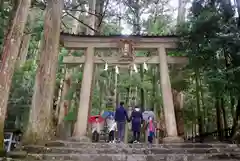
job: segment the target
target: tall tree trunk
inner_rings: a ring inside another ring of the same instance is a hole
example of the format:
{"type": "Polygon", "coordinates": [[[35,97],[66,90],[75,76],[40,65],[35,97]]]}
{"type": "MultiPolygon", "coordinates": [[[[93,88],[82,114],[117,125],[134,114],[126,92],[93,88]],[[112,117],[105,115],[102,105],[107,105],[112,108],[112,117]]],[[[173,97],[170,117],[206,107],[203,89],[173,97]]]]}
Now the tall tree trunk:
{"type": "MultiPolygon", "coordinates": [[[[128,112],[132,109],[129,109],[130,106],[131,108],[131,103],[132,99],[129,98],[132,98],[132,87],[130,86],[126,89],[128,90],[127,95],[126,105],[128,108],[126,109],[128,112]]],[[[129,131],[128,133],[129,128],[128,123],[126,123],[125,128],[125,130],[124,143],[128,143],[128,137],[129,131]]],[[[130,69],[129,74],[129,78],[132,79],[132,73],[133,75],[132,71],[133,72],[131,68],[130,69]]]]}
{"type": "Polygon", "coordinates": [[[221,104],[219,97],[220,96],[216,96],[216,100],[215,104],[216,112],[217,120],[216,118],[217,123],[216,121],[217,127],[217,131],[219,131],[219,135],[218,138],[221,142],[223,139],[223,135],[222,131],[223,129],[222,124],[221,111],[220,102],[221,104]]]}
{"type": "Polygon", "coordinates": [[[235,111],[235,116],[233,120],[233,123],[231,135],[232,136],[235,134],[237,126],[238,126],[238,122],[240,114],[240,97],[238,97],[237,105],[235,111]]]}
{"type": "Polygon", "coordinates": [[[117,94],[118,80],[118,75],[115,71],[114,74],[114,102],[113,100],[114,104],[113,103],[114,110],[116,106],[117,108],[118,103],[117,105],[117,98],[118,94],[117,94]]]}
{"type": "Polygon", "coordinates": [[[4,0],[0,0],[0,12],[3,11],[4,7],[4,0]]]}
{"type": "MultiPolygon", "coordinates": [[[[145,101],[145,92],[143,87],[141,87],[140,94],[141,104],[141,108],[140,106],[142,112],[143,111],[145,110],[146,99],[145,101]]],[[[144,69],[142,63],[140,66],[140,74],[141,80],[143,83],[144,79],[144,69]]]]}
{"type": "Polygon", "coordinates": [[[21,46],[20,47],[18,56],[17,63],[16,67],[18,68],[20,67],[25,63],[28,51],[28,49],[31,37],[31,34],[26,34],[22,36],[21,46]]]}
{"type": "Polygon", "coordinates": [[[14,71],[20,45],[21,41],[21,38],[23,34],[26,23],[29,10],[29,9],[31,2],[30,0],[19,0],[18,6],[14,16],[10,27],[4,41],[2,57],[1,61],[2,61],[0,68],[0,147],[1,145],[0,151],[3,150],[3,143],[4,135],[3,137],[4,129],[4,124],[8,101],[10,88],[11,86],[12,78],[14,71]]]}
{"type": "Polygon", "coordinates": [[[227,129],[228,127],[226,115],[226,111],[224,105],[224,100],[225,99],[221,98],[221,104],[220,108],[221,106],[221,111],[222,115],[223,125],[224,129],[227,129]]]}
{"type": "Polygon", "coordinates": [[[182,93],[177,91],[173,89],[172,90],[174,103],[175,115],[177,123],[178,136],[183,137],[184,137],[184,123],[183,108],[183,97],[182,93]]]}
{"type": "MultiPolygon", "coordinates": [[[[29,46],[31,38],[31,33],[27,33],[22,36],[21,44],[18,55],[17,63],[16,68],[18,68],[22,66],[25,62],[27,57],[28,51],[29,46]]],[[[26,31],[26,27],[32,28],[34,26],[32,26],[36,17],[36,12],[35,14],[36,10],[35,9],[31,9],[30,14],[29,13],[27,22],[28,26],[27,24],[25,28],[26,31]]]]}
{"type": "Polygon", "coordinates": [[[55,82],[56,82],[56,74],[58,59],[59,50],[60,29],[62,10],[62,5],[63,7],[62,1],[56,0],[48,0],[46,10],[44,24],[44,33],[42,42],[42,46],[40,54],[40,61],[38,66],[37,71],[35,82],[34,92],[32,100],[32,105],[29,118],[28,127],[24,138],[25,142],[41,144],[48,140],[52,138],[54,133],[53,132],[52,116],[53,116],[52,112],[55,82]]]}
{"type": "Polygon", "coordinates": [[[89,28],[87,28],[87,34],[94,35],[95,33],[92,29],[96,29],[95,28],[95,24],[96,20],[95,14],[96,8],[96,0],[90,0],[89,3],[89,12],[93,14],[89,16],[91,17],[88,19],[88,25],[93,28],[91,29],[89,28]]]}
{"type": "Polygon", "coordinates": [[[200,142],[201,140],[201,136],[203,132],[202,116],[200,115],[202,114],[201,111],[200,96],[200,84],[199,79],[200,81],[200,75],[199,70],[196,66],[195,71],[195,76],[196,92],[196,97],[197,113],[197,117],[198,127],[199,125],[198,129],[200,130],[198,130],[200,137],[200,142]]]}
{"type": "MultiPolygon", "coordinates": [[[[57,99],[55,103],[53,104],[57,107],[56,108],[54,112],[55,113],[54,115],[54,119],[58,120],[58,118],[60,111],[61,98],[63,91],[64,81],[65,77],[61,78],[59,86],[57,88],[58,92],[57,95],[57,99]]],[[[66,69],[64,68],[61,69],[61,74],[64,75],[66,74],[66,69]]]]}
{"type": "Polygon", "coordinates": [[[154,108],[155,115],[156,113],[156,102],[155,104],[156,100],[155,102],[156,94],[156,86],[157,82],[156,77],[156,73],[155,75],[156,71],[155,72],[156,69],[154,65],[151,69],[152,77],[152,92],[151,96],[152,94],[151,104],[151,108],[154,108]]]}
{"type": "MultiPolygon", "coordinates": [[[[101,34],[102,30],[101,32],[101,28],[102,24],[101,26],[103,20],[104,12],[104,4],[106,0],[105,0],[100,0],[96,1],[96,10],[95,14],[97,15],[95,23],[95,28],[98,32],[94,34],[101,34]]],[[[108,5],[107,3],[106,5],[108,5]]],[[[107,0],[108,1],[110,0],[107,0]]]]}
{"type": "Polygon", "coordinates": [[[177,25],[181,25],[185,20],[186,8],[187,2],[190,0],[178,0],[178,12],[177,21],[177,25]]]}

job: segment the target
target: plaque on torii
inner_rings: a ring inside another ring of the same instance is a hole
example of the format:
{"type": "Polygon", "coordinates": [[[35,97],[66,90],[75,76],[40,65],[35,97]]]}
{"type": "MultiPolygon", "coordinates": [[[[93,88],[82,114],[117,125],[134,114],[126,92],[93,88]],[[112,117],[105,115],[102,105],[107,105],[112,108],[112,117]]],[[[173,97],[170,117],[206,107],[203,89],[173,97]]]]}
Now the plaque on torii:
{"type": "Polygon", "coordinates": [[[119,61],[125,61],[131,63],[134,61],[135,57],[133,45],[133,41],[131,40],[121,39],[120,42],[120,48],[121,53],[119,57],[119,61]]]}

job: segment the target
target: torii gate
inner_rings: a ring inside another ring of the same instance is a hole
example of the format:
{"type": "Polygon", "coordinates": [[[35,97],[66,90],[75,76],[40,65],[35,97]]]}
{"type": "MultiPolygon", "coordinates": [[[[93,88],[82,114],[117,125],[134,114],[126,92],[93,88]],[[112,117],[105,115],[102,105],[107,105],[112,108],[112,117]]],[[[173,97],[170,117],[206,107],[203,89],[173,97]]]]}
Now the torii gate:
{"type": "Polygon", "coordinates": [[[61,33],[61,43],[66,49],[75,50],[84,50],[85,52],[84,56],[79,57],[73,56],[65,56],[63,60],[64,64],[84,64],[83,77],[82,79],[79,108],[77,117],[78,121],[81,117],[81,122],[77,121],[76,126],[74,132],[74,137],[80,137],[86,134],[89,105],[90,101],[92,80],[93,78],[94,64],[100,64],[105,63],[122,65],[133,64],[143,64],[144,62],[148,64],[159,64],[160,78],[161,87],[163,99],[163,104],[167,136],[163,141],[170,142],[175,142],[182,141],[182,139],[178,137],[177,128],[174,109],[173,98],[171,90],[171,85],[169,75],[168,64],[184,64],[188,63],[188,59],[185,57],[175,57],[167,56],[166,51],[168,49],[173,49],[177,47],[178,39],[176,36],[141,36],[131,35],[127,36],[119,35],[109,36],[87,35],[74,35],[66,33],[61,33]],[[129,55],[132,51],[143,50],[148,50],[155,51],[159,54],[149,57],[134,57],[134,55],[129,55]],[[114,57],[112,56],[97,56],[95,52],[102,49],[109,50],[117,50],[118,55],[114,57]]]}

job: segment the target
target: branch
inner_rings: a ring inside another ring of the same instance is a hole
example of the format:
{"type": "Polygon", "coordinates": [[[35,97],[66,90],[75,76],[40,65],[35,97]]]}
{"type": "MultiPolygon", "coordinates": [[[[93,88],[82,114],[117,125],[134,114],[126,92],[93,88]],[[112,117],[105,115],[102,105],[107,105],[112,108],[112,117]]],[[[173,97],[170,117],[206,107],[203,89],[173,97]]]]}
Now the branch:
{"type": "Polygon", "coordinates": [[[95,32],[97,32],[97,30],[96,30],[82,21],[77,18],[70,13],[66,11],[65,13],[70,16],[74,19],[78,21],[80,23],[87,27],[95,32]]]}
{"type": "Polygon", "coordinates": [[[99,21],[98,27],[99,29],[101,25],[104,17],[105,17],[107,8],[109,3],[109,0],[107,0],[104,10],[103,15],[102,13],[99,21]]]}
{"type": "Polygon", "coordinates": [[[61,21],[62,25],[67,29],[69,29],[71,28],[67,26],[64,22],[65,21],[61,21]]]}
{"type": "Polygon", "coordinates": [[[155,3],[154,1],[155,7],[154,20],[155,21],[153,21],[155,25],[157,18],[157,6],[158,8],[157,4],[159,3],[159,0],[156,1],[155,3]]]}
{"type": "Polygon", "coordinates": [[[130,4],[131,2],[131,0],[126,0],[129,2],[127,2],[124,0],[123,1],[123,3],[127,6],[128,6],[132,13],[135,14],[135,10],[134,10],[132,5],[130,4]]]}
{"type": "Polygon", "coordinates": [[[98,17],[102,16],[100,14],[96,14],[95,12],[95,14],[91,12],[85,10],[77,9],[69,9],[69,11],[76,11],[84,13],[89,13],[87,14],[93,15],[97,17],[98,17]]]}

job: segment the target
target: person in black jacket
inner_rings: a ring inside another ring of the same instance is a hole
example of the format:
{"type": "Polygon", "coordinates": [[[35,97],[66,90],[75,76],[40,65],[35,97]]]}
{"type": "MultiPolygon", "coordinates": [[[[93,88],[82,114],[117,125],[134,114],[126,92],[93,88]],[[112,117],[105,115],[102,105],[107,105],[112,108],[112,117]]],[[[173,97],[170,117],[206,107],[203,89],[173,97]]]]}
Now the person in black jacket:
{"type": "Polygon", "coordinates": [[[143,123],[143,118],[141,110],[136,106],[132,113],[131,118],[130,116],[130,120],[132,120],[132,125],[133,139],[133,143],[139,143],[140,139],[141,124],[143,123]]]}
{"type": "Polygon", "coordinates": [[[127,112],[124,107],[124,102],[120,102],[120,106],[116,108],[115,115],[115,120],[117,124],[118,136],[120,142],[123,142],[124,141],[125,129],[126,121],[130,120],[128,119],[128,115],[127,112]]]}

